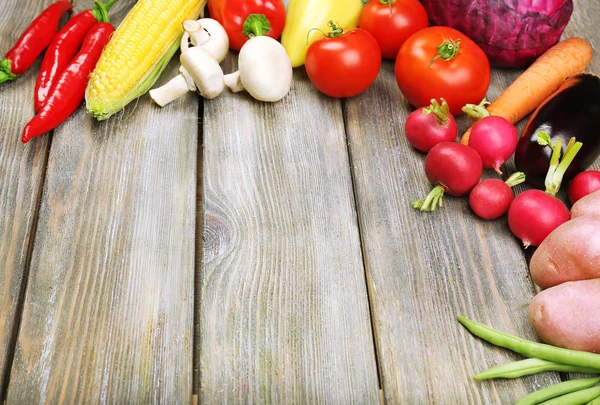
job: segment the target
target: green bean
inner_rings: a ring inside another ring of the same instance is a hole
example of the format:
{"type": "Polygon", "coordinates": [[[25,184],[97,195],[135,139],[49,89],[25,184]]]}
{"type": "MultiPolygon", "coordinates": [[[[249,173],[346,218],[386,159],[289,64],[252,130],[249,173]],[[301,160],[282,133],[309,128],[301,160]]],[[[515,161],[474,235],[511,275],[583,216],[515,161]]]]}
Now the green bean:
{"type": "Polygon", "coordinates": [[[600,377],[595,378],[581,379],[567,381],[552,385],[543,389],[533,392],[517,401],[514,405],[536,405],[553,398],[592,387],[600,382],[600,377]]]}
{"type": "Polygon", "coordinates": [[[525,359],[526,360],[517,361],[494,367],[486,370],[475,376],[475,380],[483,380],[497,378],[518,378],[524,376],[548,371],[573,372],[587,374],[600,374],[600,370],[575,366],[557,363],[545,360],[535,358],[525,359]]]}
{"type": "Polygon", "coordinates": [[[574,392],[554,398],[544,402],[540,403],[540,405],[585,405],[589,402],[596,399],[600,396],[600,386],[574,392]]]}
{"type": "Polygon", "coordinates": [[[589,402],[588,403],[587,405],[600,405],[600,396],[596,398],[589,402]]]}
{"type": "Polygon", "coordinates": [[[457,320],[462,324],[474,335],[479,337],[497,346],[503,347],[524,355],[559,363],[600,370],[600,355],[587,352],[578,351],[559,348],[545,344],[538,343],[519,338],[493,329],[460,316],[457,320]]]}

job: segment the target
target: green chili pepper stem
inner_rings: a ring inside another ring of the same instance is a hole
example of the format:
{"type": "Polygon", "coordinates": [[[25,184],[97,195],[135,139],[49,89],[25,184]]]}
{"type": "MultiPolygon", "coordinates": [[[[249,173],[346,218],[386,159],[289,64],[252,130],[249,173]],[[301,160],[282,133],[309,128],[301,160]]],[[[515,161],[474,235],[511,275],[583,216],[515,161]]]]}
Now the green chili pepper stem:
{"type": "Polygon", "coordinates": [[[549,371],[568,372],[588,374],[600,374],[600,370],[591,368],[587,368],[563,364],[535,358],[524,359],[526,360],[515,361],[488,369],[476,375],[474,380],[485,380],[499,378],[513,379],[525,376],[549,371]]]}
{"type": "Polygon", "coordinates": [[[493,329],[464,317],[460,316],[457,320],[469,330],[472,334],[497,346],[503,347],[524,355],[564,364],[595,369],[600,369],[600,354],[565,349],[525,340],[493,329]]]}

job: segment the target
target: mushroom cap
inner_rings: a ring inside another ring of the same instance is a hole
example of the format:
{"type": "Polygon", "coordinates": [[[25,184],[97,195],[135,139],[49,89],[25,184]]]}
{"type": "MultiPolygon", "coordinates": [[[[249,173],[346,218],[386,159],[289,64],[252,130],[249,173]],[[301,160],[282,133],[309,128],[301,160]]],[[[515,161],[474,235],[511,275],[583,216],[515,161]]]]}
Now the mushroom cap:
{"type": "Polygon", "coordinates": [[[259,36],[253,38],[246,42],[240,51],[238,61],[241,81],[246,90],[256,99],[263,101],[274,102],[279,101],[287,95],[291,87],[293,72],[291,62],[287,53],[281,44],[274,39],[266,36],[259,36]]]}

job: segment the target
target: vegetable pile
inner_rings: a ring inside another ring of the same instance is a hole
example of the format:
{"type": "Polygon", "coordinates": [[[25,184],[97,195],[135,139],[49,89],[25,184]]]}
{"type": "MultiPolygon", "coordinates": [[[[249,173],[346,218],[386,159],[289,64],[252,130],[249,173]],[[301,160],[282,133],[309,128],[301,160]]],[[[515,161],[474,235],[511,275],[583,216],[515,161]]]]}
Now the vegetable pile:
{"type": "MultiPolygon", "coordinates": [[[[234,93],[245,91],[257,101],[275,103],[285,98],[292,89],[293,67],[303,66],[314,88],[330,98],[351,98],[368,90],[377,79],[384,58],[395,60],[394,75],[404,100],[416,108],[405,121],[405,137],[414,148],[425,154],[424,173],[434,189],[424,198],[411,203],[415,209],[428,212],[443,206],[445,194],[458,197],[469,195],[469,207],[480,218],[493,221],[505,215],[511,232],[527,247],[538,246],[531,260],[531,278],[543,290],[529,305],[529,319],[542,340],[554,346],[525,341],[462,318],[458,320],[476,336],[533,358],[486,370],[475,379],[513,378],[548,370],[600,374],[600,353],[600,341],[600,171],[585,171],[600,155],[600,136],[595,122],[600,115],[600,77],[582,72],[591,63],[593,48],[582,38],[570,38],[558,42],[574,8],[571,0],[510,1],[450,0],[364,0],[335,0],[290,0],[287,10],[281,0],[208,0],[211,18],[199,18],[207,0],[139,0],[115,32],[107,13],[116,0],[94,0],[94,7],[75,16],[59,31],[61,17],[72,10],[70,1],[58,0],[40,14],[0,62],[0,83],[19,78],[46,49],[34,92],[35,117],[23,128],[23,143],[55,129],[85,101],[88,113],[99,120],[107,119],[145,93],[161,108],[193,91],[209,101],[229,90],[234,93]],[[489,103],[485,98],[491,81],[490,61],[494,66],[529,68],[496,99],[489,103]],[[178,49],[180,65],[179,73],[164,85],[150,91],[178,49]],[[231,50],[238,52],[238,71],[225,73],[221,65],[231,50]],[[502,176],[507,161],[514,156],[518,172],[499,178],[481,179],[485,168],[493,176],[502,176]],[[459,138],[455,116],[465,113],[475,123],[459,138]],[[572,210],[557,196],[563,183],[572,179],[568,192],[572,210]],[[526,181],[536,187],[515,195],[513,187],[526,181]],[[533,112],[520,136],[514,125],[533,112]]],[[[518,404],[600,403],[600,377],[566,382],[527,395],[518,404]]]]}

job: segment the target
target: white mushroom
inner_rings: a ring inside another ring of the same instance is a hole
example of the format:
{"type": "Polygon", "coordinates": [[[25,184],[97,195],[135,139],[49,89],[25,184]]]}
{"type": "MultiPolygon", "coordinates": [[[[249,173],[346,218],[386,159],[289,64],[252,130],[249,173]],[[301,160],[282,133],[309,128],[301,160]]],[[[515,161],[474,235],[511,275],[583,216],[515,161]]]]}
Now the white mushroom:
{"type": "Polygon", "coordinates": [[[181,52],[188,51],[190,40],[193,46],[201,46],[205,49],[220,63],[226,58],[229,50],[229,38],[224,28],[217,20],[206,18],[197,21],[191,20],[184,21],[184,26],[185,32],[181,41],[181,52]]]}
{"type": "Polygon", "coordinates": [[[202,19],[197,21],[191,20],[184,21],[183,25],[185,33],[181,43],[181,63],[180,74],[161,87],[150,91],[150,95],[155,102],[162,107],[191,91],[197,91],[202,96],[209,99],[217,97],[224,90],[224,74],[219,64],[227,55],[229,48],[228,36],[223,28],[217,21],[210,19],[202,19]],[[190,47],[189,41],[195,46],[190,47]]]}
{"type": "Polygon", "coordinates": [[[246,42],[240,51],[238,59],[239,71],[225,76],[225,84],[234,92],[245,90],[254,98],[261,101],[272,102],[279,101],[287,95],[291,87],[293,71],[290,59],[282,45],[278,41],[266,36],[255,36],[246,42]]]}
{"type": "Polygon", "coordinates": [[[193,80],[200,95],[208,100],[216,97],[221,94],[224,88],[224,74],[217,60],[206,50],[202,47],[194,47],[181,54],[180,59],[182,67],[186,69],[193,80]]]}
{"type": "Polygon", "coordinates": [[[150,95],[155,102],[160,106],[163,107],[174,100],[183,96],[188,92],[197,90],[195,84],[192,78],[182,65],[180,68],[180,74],[176,76],[163,86],[159,88],[150,91],[150,95]]]}

